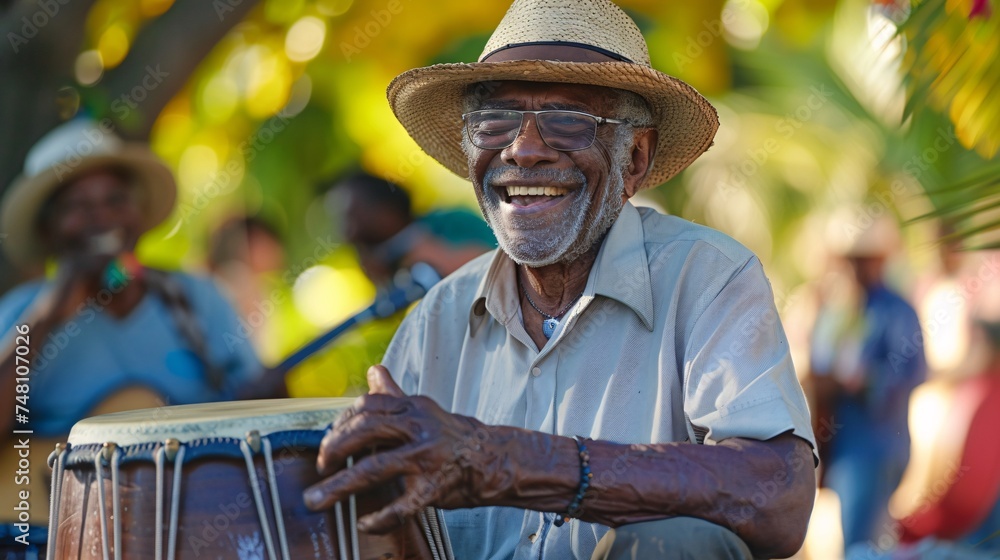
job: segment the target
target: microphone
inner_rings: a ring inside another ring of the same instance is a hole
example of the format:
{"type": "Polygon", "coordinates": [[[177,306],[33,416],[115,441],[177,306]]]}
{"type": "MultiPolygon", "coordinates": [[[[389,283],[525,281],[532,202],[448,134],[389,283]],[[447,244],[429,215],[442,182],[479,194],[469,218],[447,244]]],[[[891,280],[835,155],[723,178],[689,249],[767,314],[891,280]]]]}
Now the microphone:
{"type": "Polygon", "coordinates": [[[355,326],[377,319],[387,318],[422,298],[442,277],[427,263],[416,263],[407,271],[402,271],[395,279],[395,289],[377,298],[370,306],[303,346],[279,364],[274,369],[286,373],[333,341],[345,332],[355,326]]]}

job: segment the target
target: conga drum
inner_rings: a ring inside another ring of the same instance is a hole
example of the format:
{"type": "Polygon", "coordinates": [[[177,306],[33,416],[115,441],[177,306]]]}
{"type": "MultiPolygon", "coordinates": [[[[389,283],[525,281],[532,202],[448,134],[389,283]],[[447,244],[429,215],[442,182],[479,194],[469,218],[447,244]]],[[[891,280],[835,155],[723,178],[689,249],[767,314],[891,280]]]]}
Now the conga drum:
{"type": "Polygon", "coordinates": [[[66,444],[52,453],[52,504],[49,522],[48,558],[61,560],[126,559],[186,560],[190,559],[277,560],[443,559],[452,557],[446,534],[435,510],[429,509],[388,536],[370,535],[356,531],[357,518],[385,506],[399,495],[399,488],[389,485],[370,494],[354,496],[323,513],[306,509],[301,493],[320,479],[315,467],[319,444],[328,427],[350,404],[352,399],[282,399],[175,406],[110,414],[85,419],[74,426],[66,444]]]}

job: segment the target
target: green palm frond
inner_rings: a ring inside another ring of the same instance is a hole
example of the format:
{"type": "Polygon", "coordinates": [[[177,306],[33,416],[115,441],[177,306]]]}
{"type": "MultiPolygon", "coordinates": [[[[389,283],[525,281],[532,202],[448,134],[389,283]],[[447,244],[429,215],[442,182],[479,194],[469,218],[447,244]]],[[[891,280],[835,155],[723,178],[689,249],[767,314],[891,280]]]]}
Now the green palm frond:
{"type": "Polygon", "coordinates": [[[954,126],[959,140],[966,148],[973,149],[985,159],[993,158],[1000,149],[1000,74],[1000,14],[977,13],[977,0],[925,0],[915,4],[909,17],[900,27],[900,31],[906,38],[908,46],[904,61],[907,76],[908,94],[907,115],[925,108],[946,114],[954,126]]]}

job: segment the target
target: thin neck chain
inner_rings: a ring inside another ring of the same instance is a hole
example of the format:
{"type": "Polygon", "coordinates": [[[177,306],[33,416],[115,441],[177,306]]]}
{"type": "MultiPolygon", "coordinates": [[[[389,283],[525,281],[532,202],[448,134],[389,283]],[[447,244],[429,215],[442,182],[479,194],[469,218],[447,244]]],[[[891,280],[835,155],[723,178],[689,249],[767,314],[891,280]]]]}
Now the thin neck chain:
{"type": "Polygon", "coordinates": [[[531,306],[544,317],[547,319],[559,320],[582,296],[583,292],[579,294],[559,312],[555,315],[550,315],[541,310],[532,300],[528,294],[526,289],[523,283],[521,283],[522,292],[531,306]]]}

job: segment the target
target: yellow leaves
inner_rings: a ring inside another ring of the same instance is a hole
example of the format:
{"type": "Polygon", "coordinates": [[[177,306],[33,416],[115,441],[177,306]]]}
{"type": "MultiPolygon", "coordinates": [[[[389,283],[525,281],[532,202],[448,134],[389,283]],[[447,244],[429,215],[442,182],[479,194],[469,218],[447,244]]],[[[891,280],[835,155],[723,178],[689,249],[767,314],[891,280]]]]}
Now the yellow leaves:
{"type": "Polygon", "coordinates": [[[97,50],[101,55],[103,62],[105,68],[112,68],[117,66],[124,58],[128,52],[130,45],[130,36],[125,30],[123,24],[117,23],[105,30],[98,41],[97,50]]]}
{"type": "Polygon", "coordinates": [[[245,87],[245,103],[248,114],[254,118],[263,118],[276,114],[288,100],[292,81],[291,69],[288,61],[283,52],[275,49],[270,45],[262,44],[250,48],[245,56],[248,57],[245,87]]]}
{"type": "Polygon", "coordinates": [[[327,17],[334,17],[342,15],[350,8],[353,3],[353,0],[316,0],[316,7],[320,14],[327,17]]]}
{"type": "Polygon", "coordinates": [[[198,91],[197,98],[198,111],[207,121],[215,123],[225,123],[231,118],[238,105],[239,99],[239,92],[236,82],[228,75],[220,73],[212,76],[203,82],[198,91]]]}
{"type": "Polygon", "coordinates": [[[267,21],[271,23],[283,25],[291,24],[294,21],[301,15],[305,7],[305,0],[264,0],[264,16],[267,21]]]}
{"type": "Polygon", "coordinates": [[[151,135],[151,146],[154,152],[169,161],[175,161],[179,158],[180,152],[188,143],[194,132],[195,124],[191,113],[190,104],[185,96],[180,96],[175,98],[168,104],[155,122],[151,135]]]}
{"type": "Polygon", "coordinates": [[[143,18],[154,18],[166,12],[173,4],[175,0],[140,0],[139,5],[139,10],[143,18]]]}
{"type": "Polygon", "coordinates": [[[910,94],[917,99],[926,99],[933,109],[946,113],[956,129],[956,136],[964,147],[973,149],[985,158],[993,158],[1000,147],[1000,101],[994,93],[1000,85],[1000,65],[997,61],[997,55],[1000,50],[1000,17],[970,18],[969,14],[973,4],[972,0],[946,0],[943,10],[934,12],[935,3],[928,2],[917,7],[912,20],[918,23],[903,27],[916,55],[906,57],[911,81],[910,94]]]}
{"type": "Polygon", "coordinates": [[[218,155],[210,146],[195,144],[189,146],[182,152],[177,169],[176,178],[181,191],[193,192],[200,186],[208,182],[219,170],[220,162],[218,155]]]}
{"type": "Polygon", "coordinates": [[[102,68],[115,68],[127,55],[136,31],[144,19],[147,9],[155,11],[155,6],[144,6],[149,2],[140,2],[136,0],[115,1],[107,0],[98,0],[88,14],[86,25],[88,43],[100,56],[102,68]]]}

